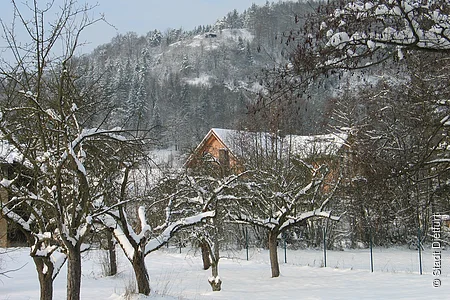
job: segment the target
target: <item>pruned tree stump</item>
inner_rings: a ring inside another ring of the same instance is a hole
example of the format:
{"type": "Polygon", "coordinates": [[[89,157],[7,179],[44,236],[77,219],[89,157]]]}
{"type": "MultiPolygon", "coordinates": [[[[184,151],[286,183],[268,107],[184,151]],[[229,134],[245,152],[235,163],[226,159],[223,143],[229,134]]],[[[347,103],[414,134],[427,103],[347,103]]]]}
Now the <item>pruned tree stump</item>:
{"type": "Polygon", "coordinates": [[[212,291],[221,291],[221,286],[222,282],[219,276],[215,277],[210,277],[209,276],[208,281],[212,288],[212,291]]]}

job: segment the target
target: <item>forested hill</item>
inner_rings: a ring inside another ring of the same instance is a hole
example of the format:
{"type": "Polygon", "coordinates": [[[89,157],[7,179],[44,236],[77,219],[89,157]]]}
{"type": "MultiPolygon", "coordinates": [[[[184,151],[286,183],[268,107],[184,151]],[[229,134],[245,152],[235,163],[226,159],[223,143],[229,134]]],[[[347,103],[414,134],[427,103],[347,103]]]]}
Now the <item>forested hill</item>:
{"type": "MultiPolygon", "coordinates": [[[[235,11],[229,13],[214,24],[200,26],[191,31],[173,29],[162,32],[150,29],[144,37],[132,32],[118,35],[109,43],[98,47],[89,55],[82,58],[94,76],[100,76],[104,93],[113,103],[121,108],[122,114],[115,116],[118,123],[128,120],[128,125],[144,124],[161,126],[159,133],[163,146],[175,145],[189,148],[199,141],[211,127],[236,128],[240,120],[245,117],[247,110],[246,105],[255,99],[255,93],[261,88],[257,77],[262,68],[283,62],[283,56],[289,52],[276,36],[295,26],[295,15],[302,15],[313,10],[313,3],[284,2],[267,4],[263,6],[253,5],[241,14],[235,11]]],[[[317,119],[310,109],[310,119],[305,122],[317,119]]]]}

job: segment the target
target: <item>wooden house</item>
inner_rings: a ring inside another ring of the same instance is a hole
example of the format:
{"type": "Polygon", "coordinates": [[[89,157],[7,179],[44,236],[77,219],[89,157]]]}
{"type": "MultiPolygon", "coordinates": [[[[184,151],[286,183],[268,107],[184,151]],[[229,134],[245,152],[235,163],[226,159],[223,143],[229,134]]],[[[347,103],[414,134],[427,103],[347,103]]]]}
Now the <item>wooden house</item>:
{"type": "Polygon", "coordinates": [[[305,136],[293,135],[281,136],[268,133],[242,131],[216,128],[212,128],[195,149],[186,162],[185,165],[188,169],[192,169],[200,163],[205,161],[213,163],[219,166],[234,169],[238,169],[242,167],[246,159],[250,155],[258,155],[258,152],[266,157],[269,155],[279,158],[287,157],[289,155],[295,155],[302,158],[311,157],[324,157],[337,156],[346,145],[347,134],[330,134],[305,136]]]}

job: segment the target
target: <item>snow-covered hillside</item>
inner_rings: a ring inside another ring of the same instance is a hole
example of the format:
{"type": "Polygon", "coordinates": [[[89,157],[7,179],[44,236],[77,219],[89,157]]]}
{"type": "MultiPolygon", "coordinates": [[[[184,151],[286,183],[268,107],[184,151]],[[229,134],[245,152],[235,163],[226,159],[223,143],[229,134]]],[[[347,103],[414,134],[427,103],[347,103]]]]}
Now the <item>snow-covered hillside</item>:
{"type": "MultiPolygon", "coordinates": [[[[169,29],[165,32],[150,30],[144,37],[131,32],[117,35],[110,43],[100,46],[82,59],[92,73],[89,77],[101,77],[104,96],[123,111],[123,115],[117,116],[117,120],[135,120],[138,115],[153,125],[162,125],[165,132],[163,143],[166,147],[176,143],[182,148],[194,147],[208,131],[211,127],[232,128],[246,117],[248,104],[253,102],[263,88],[258,77],[262,69],[286,62],[286,44],[275,37],[292,28],[295,15],[304,13],[312,9],[312,5],[301,2],[278,2],[261,7],[254,5],[241,14],[231,13],[213,25],[202,25],[192,31],[187,32],[181,29],[169,29]]],[[[317,116],[303,118],[318,123],[317,116]]]]}

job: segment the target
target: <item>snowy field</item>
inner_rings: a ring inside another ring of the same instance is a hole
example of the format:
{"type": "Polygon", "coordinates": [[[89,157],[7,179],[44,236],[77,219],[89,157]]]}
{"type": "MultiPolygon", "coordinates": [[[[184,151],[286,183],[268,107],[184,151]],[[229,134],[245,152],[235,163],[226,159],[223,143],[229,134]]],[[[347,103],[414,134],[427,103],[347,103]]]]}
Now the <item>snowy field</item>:
{"type": "MultiPolygon", "coordinates": [[[[239,252],[224,254],[229,257],[220,260],[220,275],[223,281],[222,292],[211,292],[207,279],[210,275],[210,271],[202,270],[199,254],[184,248],[180,254],[178,248],[160,250],[147,256],[146,262],[151,279],[152,295],[148,297],[135,296],[130,299],[250,299],[254,300],[267,299],[449,299],[450,287],[450,251],[442,250],[442,287],[433,288],[433,258],[431,249],[426,249],[423,253],[423,276],[419,275],[418,252],[412,250],[396,248],[392,249],[374,248],[374,273],[370,273],[370,250],[327,251],[327,268],[323,267],[323,250],[299,250],[287,252],[287,263],[284,263],[284,249],[279,249],[281,276],[277,278],[271,278],[267,250],[249,250],[249,258],[247,262],[245,250],[239,252]]],[[[129,285],[132,272],[129,264],[118,249],[119,257],[119,274],[113,277],[103,277],[101,269],[101,262],[104,255],[102,251],[92,251],[84,254],[81,299],[104,299],[115,300],[124,299],[125,286],[129,285]]],[[[0,300],[24,300],[39,299],[39,288],[34,265],[25,248],[18,248],[6,253],[1,248],[0,267],[2,271],[23,267],[19,270],[0,277],[0,300]]],[[[65,278],[65,268],[55,281],[54,299],[64,299],[66,283],[65,278]]]]}

